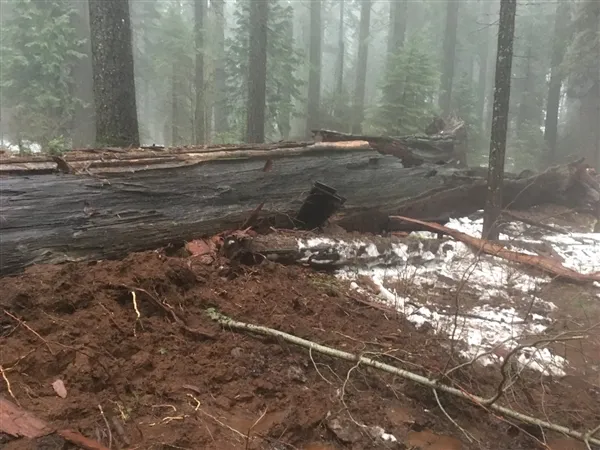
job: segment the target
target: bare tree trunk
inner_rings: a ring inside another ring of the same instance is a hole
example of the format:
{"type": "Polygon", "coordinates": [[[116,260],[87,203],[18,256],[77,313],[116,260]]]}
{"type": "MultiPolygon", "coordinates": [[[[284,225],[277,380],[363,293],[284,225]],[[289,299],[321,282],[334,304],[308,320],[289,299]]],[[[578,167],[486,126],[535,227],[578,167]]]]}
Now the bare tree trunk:
{"type": "Polygon", "coordinates": [[[89,7],[94,93],[96,124],[96,141],[104,145],[119,146],[139,146],[139,136],[135,88],[131,25],[128,0],[89,0],[89,7]]]}
{"type": "Polygon", "coordinates": [[[355,94],[353,108],[353,114],[352,133],[358,134],[362,133],[362,123],[364,119],[364,102],[366,83],[366,77],[368,58],[368,41],[370,30],[371,0],[363,0],[361,3],[361,12],[359,36],[359,44],[356,75],[355,94]]]}
{"type": "Polygon", "coordinates": [[[215,63],[215,98],[214,109],[215,131],[219,133],[227,132],[229,129],[226,99],[225,66],[225,32],[226,24],[224,10],[224,0],[212,0],[211,3],[214,13],[214,19],[216,23],[216,32],[214,37],[215,41],[215,50],[217,55],[215,63]]]}
{"type": "Polygon", "coordinates": [[[342,110],[343,106],[343,88],[344,72],[345,42],[344,23],[345,7],[344,0],[339,0],[339,21],[338,44],[338,56],[336,76],[335,103],[335,109],[334,113],[336,117],[340,118],[343,114],[342,110]]]}
{"type": "Polygon", "coordinates": [[[195,143],[202,144],[205,142],[205,116],[204,81],[204,25],[204,19],[206,8],[206,0],[194,0],[194,10],[195,56],[195,87],[196,99],[194,119],[195,139],[195,143]]]}
{"type": "Polygon", "coordinates": [[[526,51],[525,60],[525,71],[522,84],[516,119],[516,135],[519,140],[524,139],[524,134],[531,123],[533,111],[531,110],[533,106],[531,97],[533,77],[532,68],[533,50],[531,44],[529,44],[526,51]]]}
{"type": "Polygon", "coordinates": [[[400,48],[404,45],[406,31],[407,11],[407,0],[396,0],[390,2],[390,23],[388,39],[388,49],[387,47],[388,56],[397,53],[400,48]]]}
{"type": "Polygon", "coordinates": [[[443,65],[441,79],[441,90],[439,100],[439,105],[444,115],[449,114],[451,109],[452,89],[454,74],[457,33],[459,9],[460,5],[459,0],[447,0],[446,3],[447,8],[446,13],[446,17],[445,34],[443,48],[443,65]]]}
{"type": "Polygon", "coordinates": [[[266,86],[267,46],[267,26],[269,10],[269,5],[268,0],[251,0],[250,11],[250,37],[248,88],[247,126],[246,141],[250,143],[260,143],[264,142],[265,131],[266,86]]]}
{"type": "Polygon", "coordinates": [[[174,64],[171,80],[171,145],[176,146],[181,144],[181,140],[179,134],[178,122],[179,118],[179,113],[177,93],[178,89],[177,75],[176,71],[177,71],[176,67],[174,64]]]}
{"type": "Polygon", "coordinates": [[[308,99],[306,125],[306,135],[309,139],[312,135],[311,130],[318,127],[320,122],[319,114],[320,110],[321,70],[322,49],[321,51],[322,37],[321,12],[322,9],[321,0],[311,0],[310,5],[310,34],[309,61],[308,94],[308,99]]]}
{"type": "Polygon", "coordinates": [[[504,173],[510,92],[516,8],[516,0],[501,0],[496,65],[494,99],[488,175],[488,189],[484,215],[484,219],[482,237],[489,239],[497,239],[499,235],[497,221],[501,213],[502,207],[504,173]]]}
{"type": "Polygon", "coordinates": [[[75,86],[74,95],[85,103],[82,105],[77,105],[77,108],[72,135],[73,147],[78,148],[90,146],[95,142],[95,126],[94,109],[92,61],[88,2],[85,0],[72,2],[77,11],[77,15],[75,18],[74,25],[77,30],[77,38],[84,41],[83,52],[86,57],[79,60],[77,65],[74,70],[75,86]]]}
{"type": "Polygon", "coordinates": [[[480,15],[480,22],[484,28],[478,38],[479,40],[478,51],[479,71],[478,78],[477,101],[477,108],[476,110],[477,116],[482,118],[481,123],[483,129],[485,129],[486,120],[484,119],[485,115],[485,108],[487,89],[487,82],[488,64],[490,41],[490,27],[486,25],[490,22],[491,1],[482,1],[482,11],[480,15]]]}
{"type": "Polygon", "coordinates": [[[551,73],[548,92],[545,125],[545,139],[548,149],[546,165],[552,165],[556,160],[556,149],[558,133],[558,123],[560,99],[563,77],[560,67],[564,58],[566,33],[569,21],[569,10],[570,6],[568,2],[559,2],[556,9],[551,65],[551,73]]]}

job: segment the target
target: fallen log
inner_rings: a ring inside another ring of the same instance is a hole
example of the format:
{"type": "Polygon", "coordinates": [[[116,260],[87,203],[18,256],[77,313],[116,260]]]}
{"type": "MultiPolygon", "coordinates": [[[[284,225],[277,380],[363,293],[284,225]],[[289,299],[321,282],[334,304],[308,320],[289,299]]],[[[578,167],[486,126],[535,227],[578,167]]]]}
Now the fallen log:
{"type": "Polygon", "coordinates": [[[457,167],[467,167],[467,141],[466,126],[463,120],[453,117],[445,120],[437,117],[426,130],[426,134],[403,136],[379,136],[355,135],[329,130],[312,130],[316,141],[325,142],[340,142],[360,140],[369,142],[380,153],[394,156],[400,159],[405,167],[414,167],[426,164],[435,164],[442,165],[452,164],[457,167]]]}
{"type": "MultiPolygon", "coordinates": [[[[158,155],[161,163],[138,164],[143,151],[134,150],[135,159],[128,159],[120,152],[95,153],[86,151],[87,160],[80,160],[80,153],[63,155],[63,159],[73,169],[73,173],[57,173],[57,163],[51,159],[13,162],[12,158],[0,159],[0,275],[14,273],[32,264],[117,258],[131,252],[153,249],[240,227],[256,211],[254,222],[281,227],[297,226],[296,217],[313,184],[320,181],[337,191],[335,196],[346,199],[342,209],[330,220],[348,230],[372,232],[407,230],[389,220],[389,216],[400,215],[444,223],[444,218],[466,215],[483,208],[486,190],[485,181],[478,171],[427,165],[405,168],[398,158],[377,153],[365,140],[347,142],[286,145],[282,148],[257,147],[204,152],[200,149],[149,151],[158,155]],[[264,172],[265,160],[273,161],[271,170],[264,172]]],[[[586,200],[579,190],[574,198],[571,190],[578,185],[577,172],[570,166],[560,166],[533,177],[525,178],[510,176],[505,191],[506,203],[516,208],[524,208],[537,204],[561,200],[574,206],[586,200]]]]}

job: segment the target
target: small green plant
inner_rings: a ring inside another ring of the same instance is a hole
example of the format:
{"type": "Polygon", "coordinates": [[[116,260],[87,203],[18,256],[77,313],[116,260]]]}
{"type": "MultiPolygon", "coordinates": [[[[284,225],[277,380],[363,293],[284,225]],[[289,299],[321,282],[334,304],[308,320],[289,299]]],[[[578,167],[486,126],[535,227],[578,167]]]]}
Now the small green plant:
{"type": "Polygon", "coordinates": [[[51,155],[60,155],[68,150],[67,142],[63,135],[50,140],[47,145],[47,153],[51,155]]]}

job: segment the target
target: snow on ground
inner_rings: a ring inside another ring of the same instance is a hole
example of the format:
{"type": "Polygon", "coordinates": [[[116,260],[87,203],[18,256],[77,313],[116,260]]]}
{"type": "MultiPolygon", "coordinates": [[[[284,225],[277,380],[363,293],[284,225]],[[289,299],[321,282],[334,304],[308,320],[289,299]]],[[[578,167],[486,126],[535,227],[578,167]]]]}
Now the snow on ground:
{"type": "MultiPolygon", "coordinates": [[[[327,238],[315,238],[299,241],[299,248],[305,252],[306,258],[320,256],[320,262],[327,262],[328,255],[321,255],[320,248],[334,246],[344,267],[336,272],[339,278],[352,281],[352,287],[368,295],[368,291],[361,286],[359,276],[367,276],[380,288],[377,300],[396,309],[418,327],[428,324],[437,333],[443,333],[462,344],[462,355],[486,365],[501,361],[503,355],[517,346],[521,339],[542,334],[552,323],[546,314],[557,308],[554,304],[536,297],[541,288],[551,280],[547,276],[526,274],[520,266],[511,264],[499,258],[485,255],[475,255],[465,244],[452,240],[446,240],[436,247],[426,245],[427,239],[436,237],[431,232],[412,233],[419,239],[415,245],[400,243],[380,252],[375,244],[327,238]],[[400,282],[422,287],[423,291],[438,288],[468,293],[477,299],[476,304],[459,311],[459,315],[448,313],[442,305],[433,301],[422,300],[423,296],[399,293],[393,288],[400,282]]],[[[573,233],[566,235],[546,235],[538,239],[526,238],[527,225],[509,224],[501,238],[506,240],[517,239],[521,242],[549,244],[563,260],[563,265],[584,273],[600,271],[600,234],[584,233],[573,233]]],[[[514,356],[521,366],[556,376],[564,375],[567,361],[544,347],[525,347],[514,356]]],[[[447,226],[477,237],[481,236],[482,220],[461,219],[451,220],[447,226]]],[[[516,251],[535,254],[517,246],[516,251]]],[[[595,286],[600,292],[600,282],[595,286]]]]}

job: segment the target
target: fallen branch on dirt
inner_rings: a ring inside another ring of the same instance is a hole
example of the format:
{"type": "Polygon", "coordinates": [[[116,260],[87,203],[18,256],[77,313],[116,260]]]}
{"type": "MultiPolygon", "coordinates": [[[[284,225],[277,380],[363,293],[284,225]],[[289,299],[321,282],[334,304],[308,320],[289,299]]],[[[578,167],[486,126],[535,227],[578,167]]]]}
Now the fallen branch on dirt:
{"type": "Polygon", "coordinates": [[[600,445],[600,439],[592,438],[589,431],[584,433],[573,430],[567,427],[542,420],[496,404],[485,406],[486,398],[467,393],[461,390],[406,370],[368,358],[329,347],[275,329],[233,320],[211,308],[207,312],[210,318],[218,323],[224,328],[244,331],[265,336],[275,337],[294,344],[328,356],[354,362],[386,372],[434,389],[453,395],[480,407],[492,410],[507,417],[546,429],[558,432],[583,442],[588,442],[595,445],[600,445]]]}
{"type": "MultiPolygon", "coordinates": [[[[113,286],[120,288],[124,288],[128,290],[132,297],[132,301],[136,315],[136,324],[141,318],[141,314],[138,308],[136,291],[144,294],[159,308],[167,315],[171,317],[175,323],[188,333],[196,338],[203,339],[214,339],[217,337],[212,333],[206,330],[196,329],[192,328],[185,324],[183,320],[178,316],[172,308],[161,301],[154,295],[142,288],[129,286],[124,284],[110,284],[113,286]]],[[[134,329],[134,336],[135,334],[135,327],[134,329]]]]}
{"type": "Polygon", "coordinates": [[[399,216],[391,216],[389,219],[408,222],[419,224],[428,228],[432,231],[446,234],[464,243],[478,252],[505,259],[509,261],[520,263],[542,271],[555,277],[577,282],[585,282],[600,281],[600,272],[583,274],[563,266],[560,262],[552,258],[539,255],[531,255],[513,251],[507,249],[502,245],[468,235],[459,231],[431,222],[427,222],[407,217],[399,216]]]}

